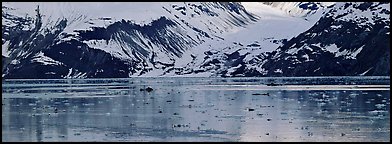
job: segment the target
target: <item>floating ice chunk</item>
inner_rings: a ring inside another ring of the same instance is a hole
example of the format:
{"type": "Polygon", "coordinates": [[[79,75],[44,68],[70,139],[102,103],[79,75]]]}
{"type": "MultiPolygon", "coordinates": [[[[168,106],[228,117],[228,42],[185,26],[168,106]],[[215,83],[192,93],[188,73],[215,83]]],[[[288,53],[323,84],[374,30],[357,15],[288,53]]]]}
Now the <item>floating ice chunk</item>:
{"type": "Polygon", "coordinates": [[[375,106],[380,109],[381,108],[385,107],[387,105],[383,104],[376,104],[375,106]]]}

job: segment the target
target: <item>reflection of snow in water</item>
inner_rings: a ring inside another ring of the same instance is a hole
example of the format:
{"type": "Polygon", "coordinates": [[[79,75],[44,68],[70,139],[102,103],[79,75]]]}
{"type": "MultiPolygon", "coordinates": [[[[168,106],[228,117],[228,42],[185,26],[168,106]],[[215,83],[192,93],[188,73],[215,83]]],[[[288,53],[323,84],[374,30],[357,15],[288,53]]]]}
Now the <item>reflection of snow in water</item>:
{"type": "Polygon", "coordinates": [[[2,112],[3,124],[3,141],[389,141],[390,108],[390,91],[383,88],[389,87],[389,83],[382,80],[362,82],[357,80],[355,85],[341,85],[334,83],[334,85],[309,85],[308,80],[303,80],[303,84],[290,80],[280,78],[274,79],[274,83],[281,82],[286,84],[281,86],[266,86],[270,79],[247,78],[243,79],[193,78],[150,78],[141,79],[128,79],[56,80],[41,81],[19,80],[3,82],[3,108],[2,112]],[[149,86],[154,89],[149,92],[140,90],[149,86]],[[334,88],[350,87],[354,89],[334,89],[334,88]],[[368,90],[374,88],[379,90],[368,90]]]}

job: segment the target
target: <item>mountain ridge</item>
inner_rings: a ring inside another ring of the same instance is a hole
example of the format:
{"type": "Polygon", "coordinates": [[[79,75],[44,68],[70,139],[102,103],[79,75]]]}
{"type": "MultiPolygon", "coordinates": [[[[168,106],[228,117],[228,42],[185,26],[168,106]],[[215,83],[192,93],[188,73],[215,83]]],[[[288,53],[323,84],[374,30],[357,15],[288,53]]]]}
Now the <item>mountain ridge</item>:
{"type": "Polygon", "coordinates": [[[390,75],[389,32],[389,3],[366,2],[362,3],[313,3],[309,2],[297,3],[268,3],[204,2],[200,3],[193,2],[189,3],[138,3],[130,4],[116,3],[112,5],[105,6],[98,3],[75,5],[71,3],[62,3],[54,5],[43,3],[25,3],[28,5],[9,3],[3,3],[2,23],[2,67],[2,78],[92,78],[150,76],[201,76],[206,77],[271,76],[372,75],[390,75]],[[134,13],[145,13],[145,17],[140,18],[135,15],[127,15],[118,12],[134,6],[134,13]],[[94,14],[94,10],[105,8],[115,7],[119,9],[107,14],[94,14]],[[89,5],[89,13],[79,9],[89,5]],[[52,13],[58,6],[60,13],[52,13]]]}

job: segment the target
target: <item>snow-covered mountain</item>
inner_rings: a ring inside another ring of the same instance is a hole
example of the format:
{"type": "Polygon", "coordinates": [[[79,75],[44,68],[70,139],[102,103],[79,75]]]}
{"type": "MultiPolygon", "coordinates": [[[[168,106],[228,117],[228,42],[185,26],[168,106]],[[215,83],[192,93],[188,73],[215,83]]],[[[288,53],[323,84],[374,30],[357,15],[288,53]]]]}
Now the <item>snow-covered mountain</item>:
{"type": "Polygon", "coordinates": [[[330,75],[390,75],[390,16],[389,3],[378,3],[366,2],[364,3],[335,3],[337,4],[326,12],[314,26],[289,41],[284,45],[281,46],[268,57],[266,62],[263,67],[267,67],[268,75],[274,76],[279,75],[287,76],[330,75]]]}
{"type": "Polygon", "coordinates": [[[323,9],[326,7],[335,4],[332,2],[262,2],[263,4],[268,5],[272,7],[283,11],[287,14],[293,16],[307,16],[313,14],[319,10],[319,9],[323,9]]]}
{"type": "Polygon", "coordinates": [[[200,2],[117,3],[22,3],[2,2],[2,78],[82,78],[105,77],[162,76],[294,76],[313,75],[389,75],[389,3],[345,3],[277,2],[269,3],[249,2],[245,3],[227,2],[200,2]],[[369,53],[375,58],[367,58],[369,53]]]}
{"type": "Polygon", "coordinates": [[[3,59],[3,76],[19,78],[62,77],[126,77],[136,75],[141,75],[153,69],[163,69],[174,64],[174,58],[181,57],[182,53],[191,48],[202,43],[207,40],[222,39],[222,33],[233,31],[237,28],[257,20],[256,16],[246,12],[242,6],[236,3],[3,3],[3,59]]]}

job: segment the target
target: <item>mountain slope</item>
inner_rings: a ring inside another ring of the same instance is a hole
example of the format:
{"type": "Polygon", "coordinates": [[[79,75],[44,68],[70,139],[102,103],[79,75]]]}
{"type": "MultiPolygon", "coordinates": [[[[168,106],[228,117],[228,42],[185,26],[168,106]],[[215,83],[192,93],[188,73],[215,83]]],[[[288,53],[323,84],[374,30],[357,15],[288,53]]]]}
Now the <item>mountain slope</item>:
{"type": "Polygon", "coordinates": [[[153,69],[164,69],[174,63],[173,59],[181,56],[184,51],[209,39],[223,39],[218,36],[236,27],[245,26],[258,18],[246,12],[241,5],[234,3],[154,3],[141,9],[147,3],[126,3],[120,6],[116,3],[103,6],[99,3],[83,3],[82,6],[75,4],[38,3],[18,4],[13,4],[3,6],[3,29],[3,77],[12,78],[47,78],[70,77],[125,77],[142,74],[153,69]],[[152,21],[145,23],[147,18],[134,20],[138,15],[131,15],[127,17],[123,17],[122,11],[112,11],[108,14],[102,14],[101,9],[107,9],[115,6],[119,9],[147,10],[154,9],[146,14],[152,21]],[[36,5],[35,16],[29,11],[18,11],[25,7],[31,8],[36,5]],[[52,11],[56,8],[60,9],[57,14],[52,11]],[[87,12],[81,8],[89,7],[87,12]],[[26,14],[25,17],[20,17],[21,13],[26,14]],[[24,21],[30,22],[24,25],[24,21]],[[32,73],[24,73],[29,70],[32,73]]]}
{"type": "Polygon", "coordinates": [[[32,3],[2,3],[2,78],[87,78],[153,76],[202,76],[211,77],[256,76],[310,76],[333,75],[390,75],[389,10],[390,3],[374,2],[348,3],[292,2],[244,2],[240,3],[224,2],[178,3],[32,3]]]}
{"type": "MultiPolygon", "coordinates": [[[[180,75],[203,76],[263,76],[266,71],[261,66],[263,62],[262,61],[267,54],[275,50],[282,45],[288,40],[298,35],[313,26],[322,15],[326,8],[322,8],[312,11],[312,13],[305,16],[294,16],[289,14],[284,10],[260,3],[248,2],[250,3],[241,3],[248,11],[260,17],[256,23],[249,25],[245,28],[233,33],[224,36],[225,41],[214,42],[206,42],[199,46],[200,48],[194,49],[186,53],[183,58],[177,61],[174,69],[169,70],[163,75],[170,76],[180,75]]],[[[297,3],[291,4],[295,8],[297,3]]]]}
{"type": "Polygon", "coordinates": [[[290,40],[284,45],[280,47],[271,55],[267,58],[268,60],[263,67],[267,68],[269,72],[267,75],[276,76],[290,76],[327,75],[389,75],[390,71],[389,65],[390,53],[390,43],[389,32],[390,18],[389,3],[375,3],[367,2],[365,3],[337,3],[335,7],[331,8],[313,27],[290,40]],[[273,71],[280,69],[283,73],[277,73],[273,71]]]}
{"type": "MultiPolygon", "coordinates": [[[[269,45],[258,41],[245,45],[238,43],[233,43],[233,46],[215,49],[211,48],[205,51],[202,57],[197,58],[187,65],[184,70],[180,69],[175,73],[178,74],[208,76],[221,76],[225,77],[238,76],[318,76],[327,75],[331,76],[352,75],[390,75],[390,65],[389,20],[389,3],[337,3],[317,13],[323,13],[318,20],[316,12],[312,14],[316,16],[298,16],[305,19],[316,20],[307,30],[290,39],[275,39],[277,49],[273,49],[264,51],[260,50],[264,46],[269,45]]],[[[276,25],[275,29],[272,28],[275,33],[283,33],[290,30],[279,31],[278,29],[282,30],[286,27],[276,25]]],[[[295,26],[287,21],[285,21],[286,25],[295,26]]],[[[270,34],[264,32],[261,35],[265,36],[270,34]]],[[[287,20],[290,18],[283,18],[287,20]]]]}

